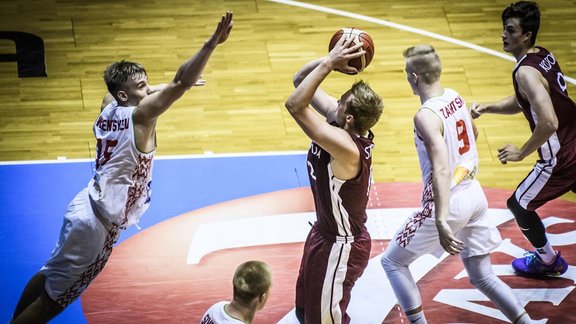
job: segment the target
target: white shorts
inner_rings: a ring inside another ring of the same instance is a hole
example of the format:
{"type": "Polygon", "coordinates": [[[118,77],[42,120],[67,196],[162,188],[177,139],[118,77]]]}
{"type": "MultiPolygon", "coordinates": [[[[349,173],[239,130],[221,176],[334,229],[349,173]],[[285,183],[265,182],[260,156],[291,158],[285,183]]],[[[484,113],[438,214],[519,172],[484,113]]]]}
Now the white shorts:
{"type": "Polygon", "coordinates": [[[121,231],[120,227],[105,225],[95,216],[90,205],[87,189],[84,189],[71,201],[65,214],[58,242],[50,258],[40,271],[46,278],[45,288],[48,295],[62,307],[66,307],[80,296],[95,277],[100,273],[107,261],[112,251],[112,247],[117,240],[121,231]]]}
{"type": "MultiPolygon", "coordinates": [[[[447,220],[455,236],[465,244],[460,254],[463,258],[487,254],[499,246],[501,242],[501,235],[486,213],[488,207],[485,195],[478,181],[472,180],[466,184],[462,184],[452,190],[450,200],[450,212],[447,220]]],[[[418,256],[429,254],[439,257],[443,254],[444,250],[440,244],[438,233],[435,222],[433,199],[423,204],[422,208],[415,212],[406,221],[402,227],[397,231],[394,242],[391,242],[388,249],[403,248],[418,256]]],[[[424,196],[431,193],[432,188],[431,181],[424,189],[424,196]]]]}

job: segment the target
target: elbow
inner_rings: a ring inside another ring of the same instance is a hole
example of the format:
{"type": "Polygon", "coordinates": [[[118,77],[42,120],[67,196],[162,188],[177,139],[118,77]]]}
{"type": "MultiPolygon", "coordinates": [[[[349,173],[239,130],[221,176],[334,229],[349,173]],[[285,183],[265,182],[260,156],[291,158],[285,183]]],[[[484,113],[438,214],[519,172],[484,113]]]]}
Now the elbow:
{"type": "Polygon", "coordinates": [[[438,171],[437,173],[439,177],[444,178],[450,178],[451,174],[449,170],[447,168],[443,168],[439,170],[438,171]]]}
{"type": "Polygon", "coordinates": [[[183,69],[182,66],[177,72],[174,78],[171,83],[173,87],[180,89],[188,90],[193,87],[199,77],[185,77],[183,71],[182,73],[183,69]]]}
{"type": "Polygon", "coordinates": [[[296,89],[302,81],[303,79],[303,77],[300,72],[298,72],[294,74],[293,79],[293,84],[296,89]]]}
{"type": "Polygon", "coordinates": [[[180,78],[175,78],[171,83],[172,88],[177,89],[181,89],[188,90],[191,86],[189,87],[187,82],[186,82],[180,78]]]}
{"type": "Polygon", "coordinates": [[[289,97],[285,103],[285,107],[289,113],[293,116],[297,115],[303,112],[306,107],[306,105],[302,105],[302,103],[295,98],[289,97]]]}
{"type": "Polygon", "coordinates": [[[543,123],[542,127],[546,133],[546,135],[550,136],[556,132],[558,128],[558,121],[555,117],[555,119],[547,121],[543,123]]]}
{"type": "Polygon", "coordinates": [[[186,91],[190,89],[194,86],[195,82],[195,81],[191,83],[184,80],[178,80],[176,83],[177,88],[180,88],[186,91]]]}
{"type": "Polygon", "coordinates": [[[292,116],[294,114],[296,110],[296,106],[294,101],[289,98],[285,103],[285,107],[292,116]]]}
{"type": "Polygon", "coordinates": [[[449,168],[448,168],[444,166],[437,167],[433,166],[432,169],[432,174],[436,177],[440,179],[445,178],[450,178],[451,174],[449,168]]]}
{"type": "Polygon", "coordinates": [[[549,126],[553,133],[557,131],[559,126],[559,123],[557,119],[556,119],[552,122],[551,122],[549,126]]]}

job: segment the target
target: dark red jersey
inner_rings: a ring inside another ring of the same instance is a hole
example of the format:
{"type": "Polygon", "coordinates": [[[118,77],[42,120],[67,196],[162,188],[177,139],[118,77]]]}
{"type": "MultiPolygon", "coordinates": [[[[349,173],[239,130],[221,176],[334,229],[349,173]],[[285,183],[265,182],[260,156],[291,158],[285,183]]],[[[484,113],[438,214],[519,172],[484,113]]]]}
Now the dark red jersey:
{"type": "Polygon", "coordinates": [[[516,72],[520,66],[529,66],[539,71],[547,81],[549,86],[549,92],[558,121],[558,129],[538,151],[540,158],[547,161],[564,152],[576,150],[576,104],[568,95],[566,82],[559,65],[554,56],[547,49],[540,47],[535,47],[540,50],[536,53],[529,53],[519,60],[513,72],[513,81],[516,97],[523,110],[525,116],[529,122],[532,132],[537,122],[535,113],[533,112],[529,102],[520,93],[516,79],[516,72]]]}
{"type": "Polygon", "coordinates": [[[330,154],[313,141],[308,152],[307,161],[310,181],[315,203],[317,218],[317,225],[321,233],[332,236],[354,236],[366,231],[365,223],[367,219],[366,210],[369,192],[372,181],[371,163],[372,164],[373,135],[371,131],[367,138],[350,135],[358,148],[360,155],[360,167],[359,174],[352,180],[342,180],[335,177],[332,171],[330,154]]]}

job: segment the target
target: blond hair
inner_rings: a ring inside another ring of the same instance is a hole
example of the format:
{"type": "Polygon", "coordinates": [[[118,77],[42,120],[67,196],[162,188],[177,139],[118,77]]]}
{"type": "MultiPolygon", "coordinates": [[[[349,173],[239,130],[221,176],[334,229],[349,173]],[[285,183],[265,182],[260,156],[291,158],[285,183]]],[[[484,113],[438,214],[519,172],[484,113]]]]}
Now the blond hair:
{"type": "Polygon", "coordinates": [[[233,299],[243,305],[248,305],[256,298],[269,291],[271,284],[271,273],[268,265],[261,261],[249,261],[240,265],[236,270],[233,279],[233,299]]]}
{"type": "Polygon", "coordinates": [[[417,45],[409,48],[404,51],[403,54],[406,59],[407,69],[406,73],[414,73],[420,77],[424,83],[431,84],[439,80],[442,69],[440,59],[432,45],[417,45]]]}
{"type": "Polygon", "coordinates": [[[381,98],[369,87],[368,83],[361,80],[354,83],[350,91],[353,96],[348,105],[346,112],[353,116],[354,116],[354,129],[361,134],[366,132],[377,123],[383,111],[383,103],[381,98]]]}

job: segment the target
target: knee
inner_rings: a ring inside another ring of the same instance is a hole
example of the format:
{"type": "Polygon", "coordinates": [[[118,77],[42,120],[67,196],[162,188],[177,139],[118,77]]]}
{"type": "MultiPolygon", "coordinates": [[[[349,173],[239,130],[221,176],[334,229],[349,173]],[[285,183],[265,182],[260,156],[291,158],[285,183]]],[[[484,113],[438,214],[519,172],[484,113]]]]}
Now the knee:
{"type": "Polygon", "coordinates": [[[50,297],[48,295],[45,290],[44,292],[40,298],[40,303],[42,304],[42,308],[45,309],[48,314],[53,316],[54,315],[59,313],[64,310],[64,308],[50,297]]]}
{"type": "Polygon", "coordinates": [[[381,258],[381,264],[384,269],[387,273],[391,271],[397,271],[400,269],[408,268],[408,267],[419,255],[415,254],[397,246],[398,245],[394,245],[388,247],[384,253],[381,258]]]}
{"type": "Polygon", "coordinates": [[[519,203],[514,194],[507,201],[507,206],[510,211],[511,211],[517,222],[521,227],[525,227],[528,226],[528,219],[529,214],[519,203]]]}
{"type": "Polygon", "coordinates": [[[392,266],[392,262],[388,257],[387,259],[386,255],[382,255],[381,260],[381,264],[383,268],[385,271],[391,267],[392,266]]]}
{"type": "Polygon", "coordinates": [[[397,270],[400,266],[401,265],[397,262],[391,259],[385,254],[381,257],[381,264],[386,273],[397,270]]]}
{"type": "Polygon", "coordinates": [[[515,194],[512,195],[512,196],[508,198],[507,203],[507,207],[514,213],[512,214],[516,214],[515,210],[516,211],[523,209],[519,203],[515,196],[515,194]]]}
{"type": "Polygon", "coordinates": [[[514,216],[518,224],[519,225],[524,228],[528,228],[533,229],[541,227],[541,221],[538,215],[535,211],[530,211],[522,207],[514,195],[512,195],[507,201],[507,206],[514,216]]]}
{"type": "Polygon", "coordinates": [[[481,274],[469,275],[469,280],[472,285],[477,289],[482,292],[486,294],[488,292],[492,290],[497,286],[498,278],[495,274],[491,273],[483,273],[481,274]]]}
{"type": "Polygon", "coordinates": [[[469,280],[472,285],[476,288],[481,290],[481,289],[485,284],[487,281],[485,277],[479,277],[469,276],[469,280]]]}

